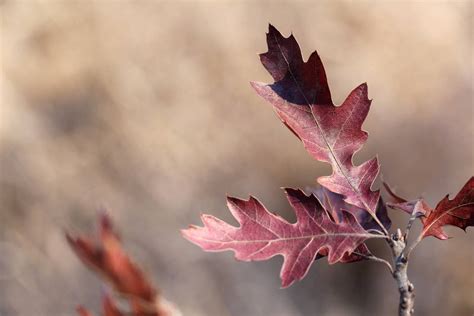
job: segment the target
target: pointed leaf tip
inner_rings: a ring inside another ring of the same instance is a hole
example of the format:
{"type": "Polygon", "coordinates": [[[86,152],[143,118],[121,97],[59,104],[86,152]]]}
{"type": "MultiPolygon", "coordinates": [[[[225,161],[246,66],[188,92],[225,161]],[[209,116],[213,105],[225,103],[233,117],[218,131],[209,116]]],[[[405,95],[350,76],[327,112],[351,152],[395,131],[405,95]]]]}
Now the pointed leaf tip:
{"type": "Polygon", "coordinates": [[[434,210],[428,210],[426,214],[422,219],[423,227],[422,236],[425,237],[432,236],[442,240],[449,239],[448,235],[444,232],[443,227],[450,225],[460,228],[466,231],[467,227],[474,226],[474,177],[471,177],[451,201],[448,194],[437,204],[434,210]]]}

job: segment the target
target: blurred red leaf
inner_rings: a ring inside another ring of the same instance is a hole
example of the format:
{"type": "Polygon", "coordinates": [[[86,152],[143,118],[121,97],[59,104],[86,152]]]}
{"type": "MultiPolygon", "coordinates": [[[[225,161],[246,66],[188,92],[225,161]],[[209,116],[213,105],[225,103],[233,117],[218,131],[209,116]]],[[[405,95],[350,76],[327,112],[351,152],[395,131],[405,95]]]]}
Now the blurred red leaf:
{"type": "Polygon", "coordinates": [[[83,307],[81,306],[80,305],[77,309],[78,314],[81,316],[93,316],[93,314],[92,314],[87,310],[83,307]]]}
{"type": "Polygon", "coordinates": [[[106,316],[123,316],[123,315],[116,306],[115,304],[110,297],[111,296],[106,295],[103,299],[103,315],[106,316]]]}
{"type": "MultiPolygon", "coordinates": [[[[102,306],[103,312],[103,316],[123,316],[123,315],[115,305],[110,296],[106,295],[103,299],[102,306]]],[[[77,310],[80,316],[93,316],[89,311],[84,308],[84,307],[80,306],[77,310]]]]}
{"type": "Polygon", "coordinates": [[[85,264],[105,277],[114,287],[119,292],[130,296],[137,297],[146,302],[154,302],[157,293],[156,291],[136,264],[132,262],[128,255],[123,251],[121,243],[118,237],[114,232],[109,217],[105,214],[101,216],[100,227],[100,241],[96,243],[88,237],[73,237],[69,234],[65,235],[71,247],[77,255],[85,264]]]}
{"type": "Polygon", "coordinates": [[[367,98],[367,85],[363,84],[353,90],[341,106],[335,107],[332,101],[323,65],[317,53],[313,52],[306,63],[303,59],[298,43],[292,35],[287,38],[283,37],[277,29],[270,25],[267,35],[268,52],[260,55],[261,62],[272,76],[275,82],[269,85],[252,81],[252,85],[259,95],[272,104],[278,116],[289,129],[298,136],[311,156],[318,160],[331,163],[333,171],[333,175],[318,178],[319,183],[333,192],[344,195],[346,202],[368,211],[375,219],[380,194],[379,191],[371,191],[371,187],[379,171],[379,165],[376,157],[358,166],[354,166],[352,162],[353,155],[363,146],[367,138],[367,133],[361,129],[363,123],[369,111],[371,101],[367,98]]]}
{"type": "Polygon", "coordinates": [[[350,258],[351,253],[356,249],[363,252],[367,249],[361,245],[366,239],[373,236],[367,233],[351,213],[341,210],[341,217],[335,222],[314,195],[307,196],[302,191],[293,189],[285,189],[287,197],[296,214],[297,223],[290,223],[277,215],[270,213],[259,201],[252,197],[248,201],[228,197],[228,207],[241,226],[235,227],[210,215],[203,215],[202,220],[204,227],[191,226],[183,231],[184,237],[207,251],[218,251],[233,250],[237,259],[245,261],[256,260],[266,260],[276,255],[282,255],[284,260],[280,275],[283,288],[291,285],[294,281],[302,279],[307,273],[317,254],[328,256],[328,263],[353,261],[358,258],[350,258]]]}
{"type": "MultiPolygon", "coordinates": [[[[133,316],[160,316],[171,315],[174,313],[179,316],[178,310],[171,304],[165,304],[160,300],[156,290],[139,267],[125,252],[122,247],[121,241],[114,231],[109,217],[104,213],[100,219],[99,233],[100,237],[97,241],[86,236],[73,237],[70,233],[66,233],[66,238],[71,247],[82,262],[95,271],[112,285],[114,289],[128,301],[133,316]]],[[[103,300],[103,310],[104,316],[119,316],[123,315],[115,305],[110,296],[105,296],[103,300]]],[[[79,306],[78,313],[82,316],[92,316],[85,308],[79,306]]]]}

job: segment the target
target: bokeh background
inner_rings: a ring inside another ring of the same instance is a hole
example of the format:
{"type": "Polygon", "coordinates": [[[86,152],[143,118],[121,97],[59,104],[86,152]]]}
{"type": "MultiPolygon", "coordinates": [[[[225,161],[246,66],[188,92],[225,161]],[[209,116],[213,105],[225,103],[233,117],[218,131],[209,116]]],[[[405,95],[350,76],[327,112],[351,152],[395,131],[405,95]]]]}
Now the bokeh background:
{"type": "MultiPolygon", "coordinates": [[[[359,83],[368,82],[373,107],[364,126],[370,133],[369,141],[357,156],[358,163],[378,154],[382,165],[382,175],[401,195],[412,198],[422,195],[433,205],[447,193],[455,194],[474,172],[473,129],[473,1],[322,1],[318,2],[272,1],[70,1],[1,0],[0,199],[0,315],[73,315],[75,306],[81,303],[97,311],[102,290],[99,281],[77,260],[64,241],[63,229],[93,232],[99,207],[107,207],[121,232],[128,250],[143,264],[168,299],[179,306],[184,315],[325,315],[395,315],[398,302],[397,287],[384,266],[373,262],[328,266],[324,259],[316,263],[304,280],[282,291],[278,277],[282,259],[278,256],[267,262],[237,263],[231,253],[205,253],[181,237],[180,229],[199,222],[199,213],[206,212],[235,223],[225,206],[225,194],[246,198],[252,192],[270,209],[294,220],[280,186],[305,187],[315,183],[316,177],[331,172],[327,165],[313,161],[295,137],[280,123],[269,106],[251,90],[249,80],[271,81],[256,54],[266,51],[265,34],[269,21],[287,35],[293,31],[306,57],[316,48],[325,64],[334,99],[339,104],[359,83]]],[[[410,276],[417,289],[416,315],[474,315],[474,231],[467,235],[457,229],[447,229],[454,238],[441,242],[428,237],[417,250],[410,266],[410,276]]],[[[370,244],[382,256],[388,257],[387,249],[381,241],[370,244]]],[[[404,224],[407,217],[391,210],[395,226],[404,224]]]]}

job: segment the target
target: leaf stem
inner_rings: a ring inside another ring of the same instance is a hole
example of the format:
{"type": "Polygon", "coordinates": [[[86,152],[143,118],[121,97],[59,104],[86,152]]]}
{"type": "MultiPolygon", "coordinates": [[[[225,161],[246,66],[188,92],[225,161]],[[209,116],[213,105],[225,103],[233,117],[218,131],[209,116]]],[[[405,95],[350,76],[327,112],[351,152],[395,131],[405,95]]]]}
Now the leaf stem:
{"type": "Polygon", "coordinates": [[[392,265],[386,260],[373,255],[367,255],[357,252],[352,252],[355,254],[364,258],[368,260],[373,260],[371,261],[379,262],[385,264],[388,268],[391,274],[395,273],[394,272],[392,265]]]}
{"type": "Polygon", "coordinates": [[[411,229],[413,224],[416,219],[418,214],[418,210],[415,204],[415,207],[414,207],[411,215],[406,227],[403,237],[405,241],[407,240],[411,229]]]}
{"type": "Polygon", "coordinates": [[[371,232],[372,232],[379,235],[385,236],[385,234],[379,230],[375,229],[369,229],[366,231],[370,233],[371,232]]]}
{"type": "Polygon", "coordinates": [[[407,258],[408,259],[411,253],[422,240],[423,238],[423,232],[420,233],[420,234],[410,247],[408,249],[405,254],[407,258]]]}
{"type": "Polygon", "coordinates": [[[383,231],[384,235],[388,237],[389,239],[389,233],[382,223],[380,221],[376,215],[375,213],[373,217],[376,222],[381,228],[383,231]]]}

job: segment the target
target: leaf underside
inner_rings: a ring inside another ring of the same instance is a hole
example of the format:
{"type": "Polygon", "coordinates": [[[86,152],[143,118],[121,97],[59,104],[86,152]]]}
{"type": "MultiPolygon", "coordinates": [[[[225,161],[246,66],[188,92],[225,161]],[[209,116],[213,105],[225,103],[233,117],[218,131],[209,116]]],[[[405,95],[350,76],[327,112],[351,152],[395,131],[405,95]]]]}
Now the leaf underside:
{"type": "Polygon", "coordinates": [[[228,208],[239,223],[241,227],[235,227],[210,215],[203,215],[202,220],[204,227],[193,226],[183,231],[184,237],[207,251],[216,251],[233,250],[237,259],[245,261],[256,260],[266,260],[276,255],[282,255],[284,260],[280,275],[282,280],[282,286],[287,287],[295,281],[303,278],[318,254],[328,257],[328,263],[357,261],[361,258],[350,254],[355,251],[365,254],[369,254],[367,249],[363,243],[370,236],[351,213],[342,210],[338,222],[334,221],[314,195],[307,196],[301,190],[291,189],[285,189],[289,203],[295,211],[297,219],[296,223],[290,223],[277,215],[270,212],[256,199],[252,197],[247,201],[235,198],[228,198],[228,208]]]}
{"type": "Polygon", "coordinates": [[[380,194],[379,191],[371,191],[371,187],[379,171],[379,165],[376,157],[358,166],[353,165],[352,158],[367,140],[367,133],[361,129],[370,108],[370,101],[367,95],[367,85],[363,84],[354,89],[340,106],[336,107],[332,101],[323,65],[317,53],[313,52],[307,62],[303,61],[300,48],[293,35],[286,38],[282,36],[280,32],[270,25],[267,35],[268,52],[260,55],[261,62],[272,76],[275,82],[271,84],[267,84],[255,82],[251,83],[256,92],[271,104],[282,121],[303,143],[305,148],[312,157],[320,161],[331,163],[333,175],[317,178],[320,184],[333,192],[344,195],[346,202],[367,211],[375,218],[380,194]]]}

